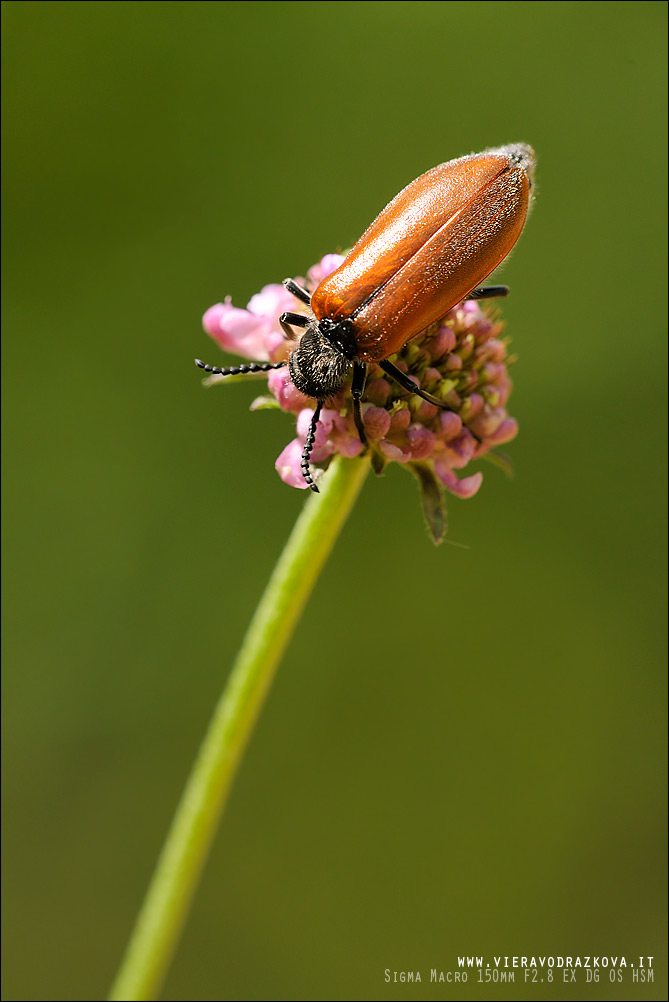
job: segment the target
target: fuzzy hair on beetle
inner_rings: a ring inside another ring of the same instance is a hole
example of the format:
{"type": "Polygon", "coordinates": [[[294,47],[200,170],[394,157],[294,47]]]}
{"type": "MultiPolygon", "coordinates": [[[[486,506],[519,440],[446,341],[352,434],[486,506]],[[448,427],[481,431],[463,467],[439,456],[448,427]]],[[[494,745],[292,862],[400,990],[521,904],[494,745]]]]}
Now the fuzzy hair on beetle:
{"type": "Polygon", "coordinates": [[[388,360],[407,343],[446,315],[459,301],[503,298],[510,291],[504,285],[481,285],[508,255],[520,235],[528,214],[535,156],[530,146],[518,143],[464,156],[433,168],[406,186],[385,208],[355,244],[340,266],[319,283],[312,293],[292,279],[284,280],[285,288],[309,309],[309,315],[284,311],[279,321],[291,350],[287,361],[243,364],[231,367],[210,366],[197,358],[196,365],[208,373],[225,376],[261,372],[288,366],[291,380],[300,392],[317,402],[302,454],[301,468],[307,487],[319,492],[309,467],[321,409],[350,379],[354,421],[362,446],[368,445],[361,408],[369,365],[377,365],[405,390],[445,410],[451,409],[442,399],[421,389],[408,375],[388,360]]]}

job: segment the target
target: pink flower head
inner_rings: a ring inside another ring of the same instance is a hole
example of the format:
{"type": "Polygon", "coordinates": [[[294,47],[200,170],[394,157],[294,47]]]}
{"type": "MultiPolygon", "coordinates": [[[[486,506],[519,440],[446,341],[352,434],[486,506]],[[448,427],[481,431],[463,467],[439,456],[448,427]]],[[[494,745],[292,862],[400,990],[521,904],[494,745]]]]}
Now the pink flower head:
{"type": "MultiPolygon", "coordinates": [[[[508,442],[517,434],[517,422],[507,414],[506,405],[512,388],[508,373],[507,341],[501,337],[502,325],[474,300],[458,304],[441,320],[407,343],[389,360],[417,385],[446,404],[445,409],[406,391],[374,364],[367,364],[367,379],[362,408],[364,426],[374,469],[379,473],[388,462],[397,462],[412,469],[423,486],[430,478],[459,498],[473,497],[483,481],[481,472],[460,476],[454,471],[460,471],[498,445],[508,442]]],[[[303,331],[295,327],[295,341],[288,340],[278,321],[284,311],[309,316],[309,308],[281,285],[271,284],[252,297],[245,310],[233,307],[229,298],[206,311],[202,322],[207,333],[225,350],[259,362],[285,363],[303,331]]],[[[279,408],[297,417],[296,435],[277,459],[276,468],[284,482],[301,489],[307,487],[301,469],[302,454],[316,403],[296,389],[286,366],[268,372],[268,389],[279,408]]],[[[321,411],[310,459],[316,478],[336,454],[353,457],[364,451],[354,421],[351,395],[346,385],[321,411]]],[[[298,280],[311,292],[344,261],[342,255],[329,254],[308,270],[306,280],[298,280]]],[[[267,397],[259,399],[258,406],[266,406],[267,397]]],[[[211,381],[224,381],[225,377],[214,376],[211,381]]]]}

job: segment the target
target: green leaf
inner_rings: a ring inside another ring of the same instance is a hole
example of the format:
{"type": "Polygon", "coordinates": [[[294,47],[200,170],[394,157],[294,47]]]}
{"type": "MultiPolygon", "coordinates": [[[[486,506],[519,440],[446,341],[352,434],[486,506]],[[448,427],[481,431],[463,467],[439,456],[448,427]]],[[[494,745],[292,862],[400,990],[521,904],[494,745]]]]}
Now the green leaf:
{"type": "Polygon", "coordinates": [[[228,375],[212,374],[202,380],[202,384],[207,387],[226,384],[231,384],[239,382],[248,382],[255,379],[256,380],[267,379],[268,373],[262,371],[254,373],[252,372],[233,375],[228,375]]]}
{"type": "Polygon", "coordinates": [[[280,406],[277,400],[272,396],[259,396],[251,403],[250,408],[251,411],[274,409],[280,409],[280,406]]]}
{"type": "Polygon", "coordinates": [[[422,462],[414,462],[407,465],[418,481],[424,515],[427,527],[434,544],[439,545],[443,540],[446,533],[447,519],[444,492],[443,488],[430,464],[422,462]]]}
{"type": "Polygon", "coordinates": [[[387,461],[383,455],[376,450],[372,450],[371,455],[371,465],[374,473],[378,476],[382,474],[387,464],[387,461]]]}
{"type": "Polygon", "coordinates": [[[478,458],[486,460],[504,472],[508,477],[512,477],[514,474],[514,468],[511,459],[504,453],[492,449],[490,452],[484,454],[478,458]]]}

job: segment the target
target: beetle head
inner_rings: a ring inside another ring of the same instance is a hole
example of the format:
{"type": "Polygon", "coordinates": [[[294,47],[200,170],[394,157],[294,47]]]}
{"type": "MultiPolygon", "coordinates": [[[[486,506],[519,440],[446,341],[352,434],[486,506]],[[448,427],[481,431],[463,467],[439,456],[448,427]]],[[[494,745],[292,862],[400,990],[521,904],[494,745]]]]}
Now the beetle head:
{"type": "Polygon", "coordinates": [[[321,401],[329,399],[336,395],[342,387],[352,367],[352,362],[344,352],[344,341],[336,335],[341,325],[326,320],[308,327],[297,344],[289,359],[289,369],[291,378],[297,389],[305,395],[321,401]]]}

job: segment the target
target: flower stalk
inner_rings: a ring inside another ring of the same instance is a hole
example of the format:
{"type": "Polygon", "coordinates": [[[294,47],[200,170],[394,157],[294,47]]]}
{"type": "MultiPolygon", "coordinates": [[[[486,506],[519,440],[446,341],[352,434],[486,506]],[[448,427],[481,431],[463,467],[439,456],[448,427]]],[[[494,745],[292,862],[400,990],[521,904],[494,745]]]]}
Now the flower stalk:
{"type": "Polygon", "coordinates": [[[309,496],[281,555],[248,630],[209,726],[175,815],[109,1000],[144,1000],[155,999],[171,961],[235,775],[280,660],[292,636],[310,594],[361,489],[370,465],[368,458],[347,459],[337,455],[321,482],[321,494],[309,496]]]}

